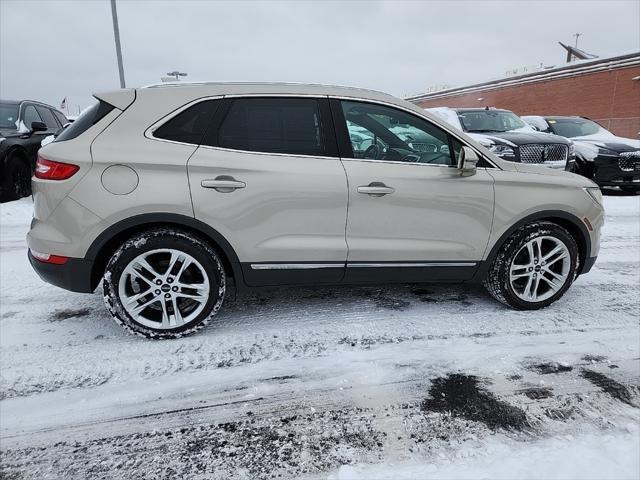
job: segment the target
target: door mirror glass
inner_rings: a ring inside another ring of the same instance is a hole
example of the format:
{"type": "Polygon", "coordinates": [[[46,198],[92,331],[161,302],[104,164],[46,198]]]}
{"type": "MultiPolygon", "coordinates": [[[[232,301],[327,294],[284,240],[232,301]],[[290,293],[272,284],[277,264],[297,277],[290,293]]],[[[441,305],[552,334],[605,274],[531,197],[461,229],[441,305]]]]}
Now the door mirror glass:
{"type": "Polygon", "coordinates": [[[46,131],[48,128],[46,124],[42,122],[36,121],[35,121],[31,123],[31,131],[33,132],[37,132],[46,131]]]}
{"type": "Polygon", "coordinates": [[[458,168],[461,172],[462,176],[467,176],[474,175],[476,172],[477,164],[479,160],[478,154],[471,148],[467,146],[463,146],[460,151],[458,158],[458,168]]]}

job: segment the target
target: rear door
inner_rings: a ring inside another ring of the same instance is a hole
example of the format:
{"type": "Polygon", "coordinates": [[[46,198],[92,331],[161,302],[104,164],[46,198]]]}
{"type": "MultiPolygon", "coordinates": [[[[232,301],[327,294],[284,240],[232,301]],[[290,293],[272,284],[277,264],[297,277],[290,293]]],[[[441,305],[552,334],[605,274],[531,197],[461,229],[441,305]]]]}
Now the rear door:
{"type": "Polygon", "coordinates": [[[347,281],[392,281],[465,280],[472,277],[485,252],[492,224],[494,201],[493,179],[481,164],[475,175],[462,177],[456,159],[462,144],[439,127],[416,115],[392,106],[345,100],[331,100],[332,108],[349,186],[347,241],[349,249],[346,277],[347,281]]]}
{"type": "Polygon", "coordinates": [[[338,282],[343,278],[347,253],[345,230],[347,207],[347,184],[345,172],[338,156],[328,100],[324,98],[304,97],[237,97],[220,100],[205,139],[188,161],[188,172],[195,216],[211,226],[227,239],[238,255],[248,285],[263,285],[338,282]]]}

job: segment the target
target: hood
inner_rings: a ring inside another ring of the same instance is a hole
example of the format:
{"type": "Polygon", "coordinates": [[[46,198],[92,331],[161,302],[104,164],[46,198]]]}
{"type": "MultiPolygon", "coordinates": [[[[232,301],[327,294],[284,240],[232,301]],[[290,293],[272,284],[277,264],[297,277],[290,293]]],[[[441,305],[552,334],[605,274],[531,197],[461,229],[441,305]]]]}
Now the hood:
{"type": "Polygon", "coordinates": [[[571,142],[565,138],[557,135],[533,131],[509,131],[505,132],[469,133],[467,135],[476,136],[481,136],[493,143],[505,143],[510,146],[516,146],[526,144],[562,144],[569,145],[571,142]]]}
{"type": "MultiPolygon", "coordinates": [[[[594,187],[598,186],[593,181],[583,176],[560,169],[555,169],[544,166],[544,164],[526,164],[514,162],[502,162],[503,170],[514,171],[521,173],[540,175],[548,178],[553,177],[555,184],[559,181],[568,186],[581,187],[579,188],[594,187]]],[[[540,178],[540,182],[544,182],[544,178],[540,178]]]]}
{"type": "Polygon", "coordinates": [[[632,151],[640,149],[640,140],[635,140],[633,139],[615,136],[602,136],[597,134],[572,138],[573,142],[580,142],[595,145],[595,146],[605,148],[619,153],[628,151],[632,151]]]}

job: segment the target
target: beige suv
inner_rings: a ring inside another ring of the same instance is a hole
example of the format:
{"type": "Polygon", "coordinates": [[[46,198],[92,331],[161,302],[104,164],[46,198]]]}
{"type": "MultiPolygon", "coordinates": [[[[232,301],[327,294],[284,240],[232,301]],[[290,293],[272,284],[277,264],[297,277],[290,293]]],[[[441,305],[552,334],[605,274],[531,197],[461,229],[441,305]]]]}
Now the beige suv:
{"type": "Polygon", "coordinates": [[[502,161],[466,135],[411,104],[388,95],[367,90],[320,85],[211,83],[156,86],[97,94],[98,102],[40,152],[33,183],[35,215],[28,235],[29,257],[34,268],[46,282],[77,292],[94,292],[102,279],[105,303],[117,322],[139,335],[156,338],[180,337],[200,329],[219,311],[230,281],[239,291],[256,287],[288,285],[319,285],[409,282],[482,282],[496,299],[516,309],[539,309],[562,297],[578,274],[588,272],[596,260],[603,214],[599,189],[589,180],[567,172],[502,161]]]}

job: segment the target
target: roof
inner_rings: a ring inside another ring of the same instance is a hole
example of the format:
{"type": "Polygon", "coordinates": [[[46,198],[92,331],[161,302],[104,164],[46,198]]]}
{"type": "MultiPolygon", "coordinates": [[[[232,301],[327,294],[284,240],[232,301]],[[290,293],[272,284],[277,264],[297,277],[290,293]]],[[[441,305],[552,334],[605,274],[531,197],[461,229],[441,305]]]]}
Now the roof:
{"type": "Polygon", "coordinates": [[[603,71],[640,65],[640,51],[612,57],[577,61],[530,73],[511,77],[504,77],[470,85],[452,88],[435,92],[405,97],[406,101],[416,102],[421,100],[443,98],[478,91],[486,91],[505,87],[545,81],[603,71]]]}
{"type": "Polygon", "coordinates": [[[206,95],[260,94],[295,94],[343,96],[348,97],[363,97],[380,100],[398,102],[398,98],[382,92],[364,88],[333,85],[306,83],[278,82],[169,82],[144,86],[142,90],[169,89],[194,90],[199,91],[206,95]]]}

